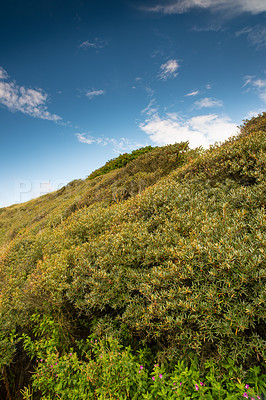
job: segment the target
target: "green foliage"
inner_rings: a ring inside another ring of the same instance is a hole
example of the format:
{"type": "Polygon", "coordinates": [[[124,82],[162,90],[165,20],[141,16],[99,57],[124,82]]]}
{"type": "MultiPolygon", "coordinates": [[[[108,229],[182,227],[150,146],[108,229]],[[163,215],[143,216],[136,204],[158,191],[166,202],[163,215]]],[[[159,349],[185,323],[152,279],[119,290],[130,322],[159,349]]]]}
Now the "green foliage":
{"type": "Polygon", "coordinates": [[[128,161],[127,165],[91,179],[81,180],[75,180],[71,182],[57,191],[40,197],[23,204],[15,205],[0,210],[0,254],[4,253],[10,241],[31,234],[36,235],[44,229],[53,228],[63,223],[70,216],[80,209],[85,207],[102,205],[106,207],[113,203],[117,203],[135,195],[139,194],[148,187],[156,183],[159,179],[186,162],[193,159],[200,153],[200,149],[190,150],[187,143],[180,143],[159,148],[153,148],[149,146],[146,148],[137,150],[128,155],[128,161]]]}
{"type": "Polygon", "coordinates": [[[121,168],[125,166],[131,161],[139,157],[141,155],[152,151],[157,147],[147,146],[136,150],[134,150],[130,153],[127,153],[121,154],[116,158],[110,160],[102,167],[92,172],[87,178],[91,180],[98,176],[103,175],[113,170],[121,168]]]}
{"type": "MultiPolygon", "coordinates": [[[[132,359],[127,355],[127,362],[144,362],[134,358],[137,350],[146,346],[161,365],[168,365],[164,373],[172,375],[179,360],[187,361],[190,354],[197,357],[199,374],[210,365],[221,371],[228,358],[234,359],[236,371],[250,372],[249,379],[256,391],[261,384],[256,367],[264,371],[266,326],[265,321],[265,155],[266,148],[264,123],[266,118],[265,113],[249,125],[246,121],[238,136],[205,151],[201,149],[191,150],[186,142],[154,149],[129,162],[125,166],[89,180],[75,181],[58,191],[26,203],[0,210],[0,239],[3,245],[0,250],[0,338],[1,360],[13,380],[19,382],[16,371],[25,369],[25,350],[33,357],[32,362],[45,351],[46,357],[66,357],[64,362],[73,368],[66,349],[91,335],[116,338],[125,348],[132,347],[132,359]],[[23,335],[25,349],[14,339],[16,334],[23,335]],[[39,324],[44,328],[41,335],[35,329],[39,324]],[[47,317],[38,320],[40,314],[47,317]]],[[[95,350],[90,349],[91,358],[84,360],[78,351],[75,362],[85,368],[96,358],[95,350]]],[[[217,387],[230,392],[230,388],[217,376],[217,387]]],[[[192,394],[197,397],[207,386],[192,394]]],[[[25,396],[30,396],[29,389],[24,389],[25,396]]],[[[157,378],[151,385],[163,382],[157,378]]],[[[155,395],[147,392],[148,399],[155,395]]],[[[125,367],[117,361],[123,371],[125,367]]],[[[0,397],[4,391],[0,386],[0,397]]]]}
{"type": "Polygon", "coordinates": [[[31,316],[30,320],[33,324],[32,331],[34,337],[34,341],[27,333],[22,333],[23,345],[25,350],[29,355],[32,360],[35,356],[41,358],[44,352],[48,353],[53,352],[57,349],[64,351],[68,343],[68,339],[66,333],[64,331],[65,327],[62,326],[62,321],[56,321],[48,314],[41,315],[37,313],[31,316]]]}
{"type": "MultiPolygon", "coordinates": [[[[71,350],[67,353],[61,355],[54,346],[54,340],[51,336],[51,343],[47,342],[41,353],[39,343],[33,342],[29,346],[30,338],[23,337],[26,350],[30,349],[30,355],[35,350],[38,357],[32,383],[33,391],[30,395],[44,400],[53,399],[57,397],[65,400],[94,399],[133,399],[189,399],[193,398],[202,399],[238,399],[245,393],[249,396],[257,397],[253,388],[247,382],[251,383],[254,370],[243,376],[243,371],[235,366],[234,361],[230,359],[219,372],[213,362],[205,362],[204,371],[200,373],[198,359],[194,357],[188,361],[180,360],[171,369],[168,364],[150,363],[150,359],[140,354],[135,356],[130,347],[123,348],[115,338],[104,339],[88,339],[82,343],[78,343],[78,351],[71,350]]],[[[256,394],[265,392],[266,385],[263,380],[266,376],[261,375],[258,377],[259,367],[256,373],[256,394]]],[[[25,399],[29,399],[29,388],[22,391],[25,399]]]]}
{"type": "Polygon", "coordinates": [[[10,364],[12,362],[16,349],[17,337],[18,335],[16,334],[14,329],[12,329],[9,333],[1,332],[0,337],[0,352],[1,356],[0,361],[0,371],[6,366],[10,364]]]}
{"type": "Polygon", "coordinates": [[[264,131],[262,132],[266,132],[266,112],[262,112],[264,113],[260,114],[256,117],[254,117],[248,120],[247,119],[243,121],[243,125],[241,126],[240,127],[240,131],[242,136],[246,136],[250,134],[250,133],[264,131]]]}

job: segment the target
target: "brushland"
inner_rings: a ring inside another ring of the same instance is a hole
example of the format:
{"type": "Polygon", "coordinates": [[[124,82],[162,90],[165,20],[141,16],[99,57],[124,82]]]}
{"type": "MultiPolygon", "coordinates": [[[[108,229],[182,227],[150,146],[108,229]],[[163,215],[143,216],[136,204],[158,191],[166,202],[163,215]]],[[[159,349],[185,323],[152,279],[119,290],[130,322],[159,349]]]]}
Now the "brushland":
{"type": "Polygon", "coordinates": [[[111,160],[84,180],[74,180],[60,190],[22,204],[0,209],[0,398],[9,400],[30,399],[190,399],[219,399],[262,398],[265,391],[265,350],[266,346],[265,301],[265,184],[266,112],[242,124],[238,135],[207,150],[189,148],[188,142],[153,148],[149,146],[111,160]]]}

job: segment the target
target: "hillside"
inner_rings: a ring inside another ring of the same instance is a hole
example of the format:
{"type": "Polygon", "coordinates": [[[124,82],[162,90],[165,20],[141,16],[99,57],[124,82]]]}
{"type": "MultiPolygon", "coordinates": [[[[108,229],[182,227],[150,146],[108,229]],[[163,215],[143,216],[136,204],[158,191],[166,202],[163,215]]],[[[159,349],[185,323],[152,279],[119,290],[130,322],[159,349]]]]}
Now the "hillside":
{"type": "MultiPolygon", "coordinates": [[[[229,356],[236,363],[235,378],[244,377],[251,368],[264,368],[266,336],[265,314],[265,186],[266,113],[243,123],[238,135],[205,151],[201,149],[191,150],[187,142],[140,151],[131,158],[127,155],[120,157],[117,163],[111,160],[112,167],[99,170],[86,179],[71,182],[60,190],[22,204],[0,209],[0,342],[2,382],[0,398],[22,399],[20,390],[31,382],[30,375],[37,367],[37,359],[55,357],[66,360],[69,353],[78,356],[74,371],[81,371],[85,362],[81,349],[87,338],[114,338],[123,346],[130,346],[134,355],[150,353],[157,359],[169,364],[169,368],[180,360],[188,361],[196,356],[203,374],[205,362],[214,362],[219,376],[223,374],[229,356]]],[[[56,399],[49,380],[39,380],[34,397],[23,397],[38,399],[56,399]]],[[[89,390],[99,392],[93,387],[83,394],[64,394],[63,399],[96,398],[134,398],[132,394],[115,397],[97,395],[88,397],[89,390]]],[[[175,398],[167,396],[146,397],[141,398],[175,398]]],[[[214,396],[205,398],[228,398],[214,396]]],[[[95,358],[91,355],[96,370],[95,358]]]]}
{"type": "Polygon", "coordinates": [[[16,237],[18,233],[22,234],[26,229],[36,233],[45,226],[50,226],[55,227],[77,210],[86,207],[101,203],[104,206],[108,206],[126,199],[140,193],[149,186],[154,184],[158,180],[186,162],[195,158],[201,151],[201,149],[192,150],[188,148],[188,143],[179,143],[181,144],[170,145],[159,148],[149,146],[134,151],[130,154],[125,153],[117,158],[109,161],[102,167],[90,174],[86,180],[74,180],[59,190],[40,197],[22,204],[12,206],[0,209],[0,246],[8,242],[16,237]]]}

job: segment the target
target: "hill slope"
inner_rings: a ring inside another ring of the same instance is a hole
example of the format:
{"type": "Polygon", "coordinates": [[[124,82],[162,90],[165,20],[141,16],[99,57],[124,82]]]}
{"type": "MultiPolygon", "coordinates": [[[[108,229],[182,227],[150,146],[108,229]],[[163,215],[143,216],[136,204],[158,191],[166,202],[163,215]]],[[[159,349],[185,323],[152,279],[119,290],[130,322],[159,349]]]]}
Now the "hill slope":
{"type": "MultiPolygon", "coordinates": [[[[186,143],[157,148],[131,161],[125,166],[89,180],[73,182],[59,191],[21,205],[3,209],[0,215],[2,249],[0,263],[0,317],[2,366],[9,365],[14,356],[19,369],[25,368],[23,351],[9,333],[15,328],[18,333],[25,332],[33,337],[37,322],[28,318],[33,314],[50,315],[64,329],[63,347],[91,334],[116,336],[123,342],[137,348],[140,343],[147,343],[157,352],[169,358],[178,358],[191,351],[198,354],[202,361],[212,357],[218,364],[231,355],[245,368],[255,365],[263,365],[265,345],[265,187],[266,113],[245,123],[239,135],[206,151],[189,149],[186,143]]],[[[8,368],[16,375],[14,364],[8,368]]]]}
{"type": "Polygon", "coordinates": [[[57,191],[40,197],[22,204],[0,209],[0,246],[15,238],[18,234],[22,234],[26,230],[32,229],[35,233],[47,226],[55,227],[67,218],[78,209],[100,203],[104,206],[108,206],[126,199],[140,193],[147,187],[154,184],[157,180],[166,175],[189,160],[193,160],[201,151],[201,149],[192,150],[188,148],[188,143],[179,143],[181,144],[170,145],[159,148],[153,148],[150,146],[134,151],[130,154],[125,153],[117,158],[106,163],[106,165],[93,172],[86,180],[75,180],[71,182],[57,191]]]}

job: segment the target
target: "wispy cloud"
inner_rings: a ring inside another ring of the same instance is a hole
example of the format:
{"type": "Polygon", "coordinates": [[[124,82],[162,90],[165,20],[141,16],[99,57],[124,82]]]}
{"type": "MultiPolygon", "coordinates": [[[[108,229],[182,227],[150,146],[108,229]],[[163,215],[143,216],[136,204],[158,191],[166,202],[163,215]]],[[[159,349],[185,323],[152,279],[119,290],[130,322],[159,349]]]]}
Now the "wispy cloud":
{"type": "Polygon", "coordinates": [[[47,110],[48,94],[39,88],[36,89],[26,88],[23,86],[19,86],[13,81],[2,81],[7,80],[8,76],[7,72],[2,68],[0,70],[0,103],[4,106],[10,111],[15,112],[19,111],[23,113],[37,118],[49,120],[56,122],[60,121],[62,118],[56,114],[52,114],[47,110]]]}
{"type": "Polygon", "coordinates": [[[265,108],[260,108],[258,109],[249,111],[247,115],[243,118],[246,119],[250,119],[250,118],[258,116],[258,115],[263,113],[264,111],[265,113],[265,108]]]}
{"type": "Polygon", "coordinates": [[[190,92],[185,95],[186,96],[190,97],[191,96],[195,96],[199,94],[199,91],[197,90],[195,91],[190,92]]]}
{"type": "Polygon", "coordinates": [[[108,41],[99,38],[95,38],[95,39],[91,41],[87,40],[81,43],[78,47],[81,48],[87,48],[100,49],[104,47],[108,44],[108,41]]]}
{"type": "Polygon", "coordinates": [[[152,98],[147,106],[142,110],[141,111],[142,114],[145,114],[149,116],[154,114],[154,113],[158,111],[158,107],[156,103],[156,100],[153,98],[152,98]]]}
{"type": "Polygon", "coordinates": [[[211,114],[199,116],[196,116],[186,120],[180,118],[178,114],[173,113],[160,117],[158,113],[155,113],[154,115],[148,118],[144,122],[139,125],[140,129],[148,135],[151,141],[158,145],[172,144],[176,142],[185,141],[189,141],[192,148],[200,146],[206,148],[210,145],[218,141],[223,141],[232,135],[236,133],[237,125],[231,121],[228,117],[211,114]]]}
{"type": "Polygon", "coordinates": [[[3,69],[0,65],[0,79],[3,80],[8,78],[8,74],[7,73],[4,69],[4,67],[3,69]]]}
{"type": "Polygon", "coordinates": [[[252,83],[254,87],[257,87],[259,89],[264,89],[266,86],[266,80],[259,79],[255,79],[252,83]]]}
{"type": "Polygon", "coordinates": [[[91,144],[96,143],[96,144],[104,146],[108,144],[108,139],[103,137],[93,137],[92,135],[85,133],[78,133],[74,134],[76,135],[79,142],[87,144],[91,144]]]}
{"type": "Polygon", "coordinates": [[[223,31],[226,29],[220,25],[216,25],[210,24],[211,25],[199,26],[194,26],[191,30],[191,31],[200,32],[216,32],[223,31]]]}
{"type": "Polygon", "coordinates": [[[250,44],[255,46],[257,50],[261,49],[266,47],[266,27],[258,25],[254,27],[246,27],[241,30],[236,32],[236,36],[246,35],[248,40],[250,44]]]}
{"type": "Polygon", "coordinates": [[[251,83],[254,78],[254,76],[248,75],[247,74],[244,78],[244,82],[245,81],[242,87],[246,87],[247,86],[251,83]]]}
{"type": "Polygon", "coordinates": [[[245,87],[249,90],[254,90],[261,99],[262,101],[266,103],[266,79],[263,79],[257,78],[254,76],[245,76],[244,79],[245,83],[244,81],[243,87],[245,87]]]}
{"type": "Polygon", "coordinates": [[[75,134],[79,142],[90,145],[92,144],[96,144],[101,146],[105,146],[110,145],[112,146],[114,152],[118,154],[122,152],[131,151],[139,147],[145,146],[145,144],[136,142],[123,137],[118,139],[105,137],[104,136],[100,137],[95,137],[90,134],[86,133],[77,133],[75,134]]]}
{"type": "Polygon", "coordinates": [[[165,80],[169,79],[170,78],[175,78],[178,74],[177,70],[178,70],[180,66],[177,61],[178,60],[170,60],[160,66],[161,72],[160,70],[159,77],[160,79],[165,80]]]}
{"type": "Polygon", "coordinates": [[[89,99],[93,99],[91,98],[98,96],[105,94],[105,91],[103,90],[90,90],[92,91],[87,91],[86,95],[89,99]]]}
{"type": "Polygon", "coordinates": [[[176,0],[167,3],[167,2],[150,7],[145,7],[146,11],[154,12],[158,12],[166,14],[182,14],[187,12],[195,8],[207,9],[214,12],[226,12],[232,15],[240,14],[246,12],[253,14],[258,14],[266,11],[266,4],[265,0],[233,0],[235,1],[227,0],[176,0]]]}
{"type": "Polygon", "coordinates": [[[211,98],[205,97],[207,98],[203,98],[195,102],[194,105],[199,109],[204,108],[219,107],[223,106],[223,102],[222,101],[217,99],[211,98]]]}

